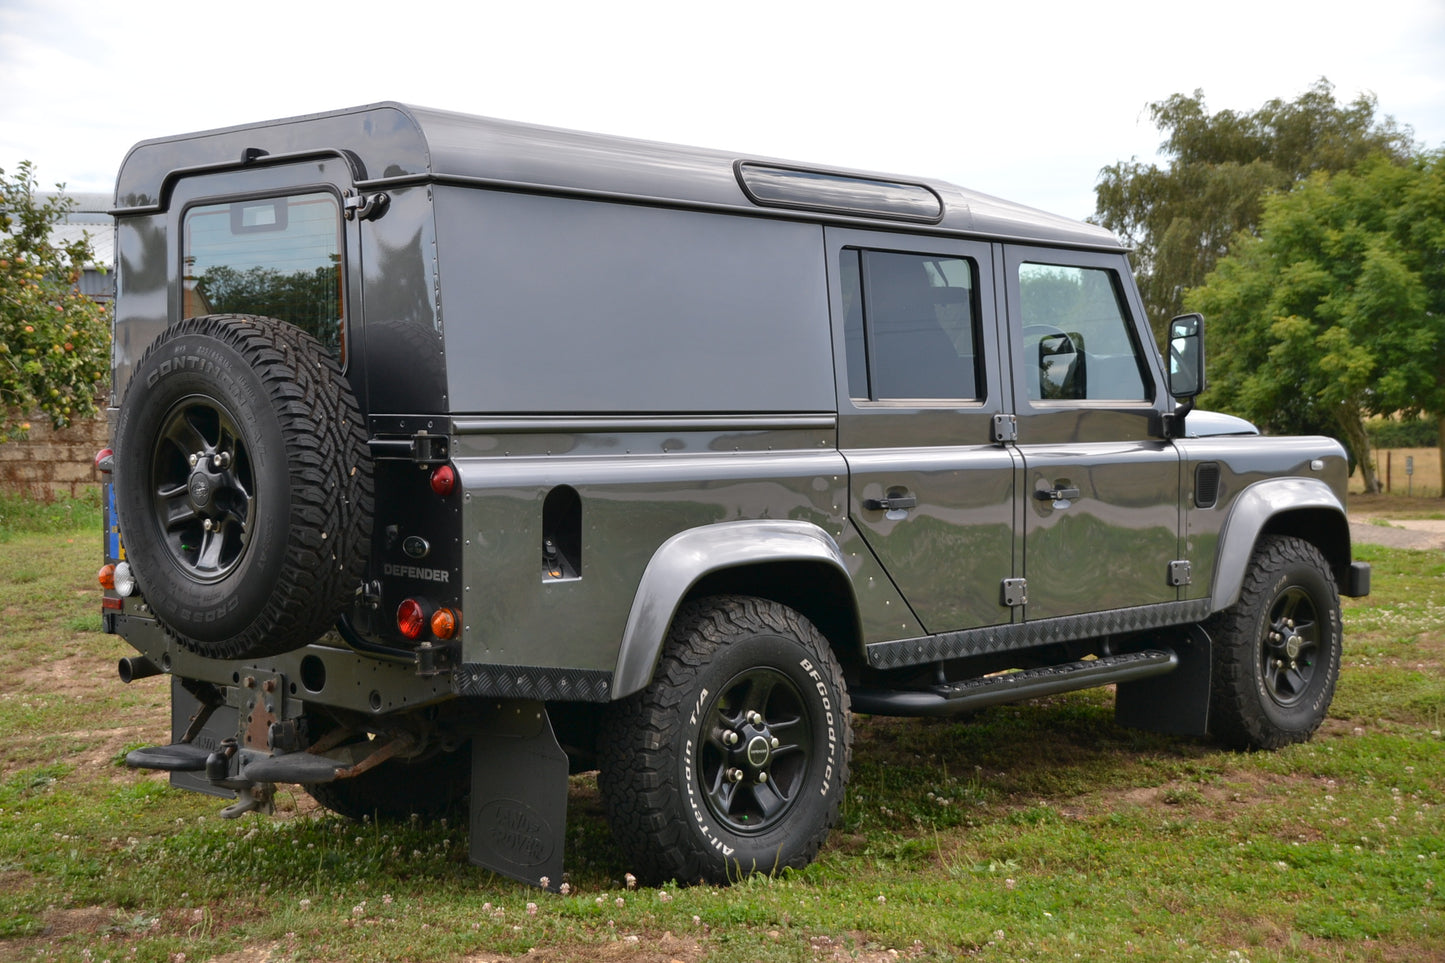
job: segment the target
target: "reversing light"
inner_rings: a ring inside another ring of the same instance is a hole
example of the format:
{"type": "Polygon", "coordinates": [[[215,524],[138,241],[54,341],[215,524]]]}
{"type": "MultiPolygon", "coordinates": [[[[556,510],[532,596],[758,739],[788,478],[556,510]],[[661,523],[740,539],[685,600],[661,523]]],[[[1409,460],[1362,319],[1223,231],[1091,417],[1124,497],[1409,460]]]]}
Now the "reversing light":
{"type": "Polygon", "coordinates": [[[456,633],[458,621],[457,615],[452,609],[444,607],[438,609],[432,616],[430,624],[433,635],[438,639],[443,640],[451,639],[456,633]]]}
{"type": "Polygon", "coordinates": [[[401,634],[408,639],[418,639],[422,634],[428,622],[421,604],[416,599],[406,599],[399,606],[397,612],[397,627],[401,634]]]}
{"type": "Polygon", "coordinates": [[[115,590],[115,578],[116,566],[113,564],[106,564],[100,568],[97,574],[97,578],[100,585],[103,589],[110,590],[115,590]]]}
{"type": "Polygon", "coordinates": [[[438,496],[445,497],[451,494],[455,487],[456,477],[454,469],[449,465],[442,465],[434,469],[430,477],[430,487],[438,496]]]}
{"type": "Polygon", "coordinates": [[[136,591],[137,585],[135,577],[131,567],[128,562],[120,562],[115,567],[113,579],[115,592],[122,597],[129,597],[136,591]]]}

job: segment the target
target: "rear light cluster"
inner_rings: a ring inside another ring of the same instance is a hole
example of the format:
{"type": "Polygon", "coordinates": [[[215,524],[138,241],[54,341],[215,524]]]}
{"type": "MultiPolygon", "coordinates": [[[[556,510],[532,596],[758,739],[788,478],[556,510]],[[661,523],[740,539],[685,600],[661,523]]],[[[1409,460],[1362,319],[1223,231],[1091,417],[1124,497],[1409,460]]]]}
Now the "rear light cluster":
{"type": "Polygon", "coordinates": [[[115,592],[122,597],[128,597],[135,593],[137,585],[134,575],[127,561],[114,564],[107,564],[102,567],[97,574],[98,581],[102,588],[115,592]]]}
{"type": "Polygon", "coordinates": [[[449,607],[439,607],[428,615],[426,606],[418,599],[408,598],[401,603],[397,611],[397,629],[404,637],[411,640],[422,639],[429,627],[431,636],[439,640],[449,640],[455,637],[459,623],[459,614],[449,607]]]}

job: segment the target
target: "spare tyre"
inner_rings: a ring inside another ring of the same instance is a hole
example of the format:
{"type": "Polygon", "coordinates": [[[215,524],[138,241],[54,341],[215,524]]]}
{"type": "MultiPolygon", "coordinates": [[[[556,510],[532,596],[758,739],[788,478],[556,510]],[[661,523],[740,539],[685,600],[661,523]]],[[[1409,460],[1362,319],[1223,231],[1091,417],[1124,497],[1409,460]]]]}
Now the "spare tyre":
{"type": "Polygon", "coordinates": [[[152,612],[191,649],[207,657],[241,659],[277,654],[307,644],[326,632],[352,598],[364,572],[371,531],[372,479],[367,437],[355,397],[338,363],[313,337],[280,320],[238,315],[214,315],[185,319],[166,330],[146,351],[134,370],[116,422],[114,488],[125,551],[152,612]]]}

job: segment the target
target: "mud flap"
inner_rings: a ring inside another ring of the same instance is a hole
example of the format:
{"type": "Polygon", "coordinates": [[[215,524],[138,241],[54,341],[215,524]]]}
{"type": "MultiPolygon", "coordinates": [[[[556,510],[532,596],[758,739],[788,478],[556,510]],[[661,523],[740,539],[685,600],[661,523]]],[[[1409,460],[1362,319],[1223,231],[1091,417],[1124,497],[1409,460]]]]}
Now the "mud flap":
{"type": "Polygon", "coordinates": [[[558,744],[542,701],[501,701],[473,736],[469,856],[472,863],[523,882],[556,890],[562,883],[569,768],[567,756],[558,744]]]}
{"type": "Polygon", "coordinates": [[[1167,647],[1176,651],[1180,666],[1170,674],[1118,685],[1116,699],[1116,722],[1121,726],[1172,735],[1207,736],[1212,670],[1212,640],[1198,624],[1187,627],[1187,634],[1169,642],[1167,647]]]}

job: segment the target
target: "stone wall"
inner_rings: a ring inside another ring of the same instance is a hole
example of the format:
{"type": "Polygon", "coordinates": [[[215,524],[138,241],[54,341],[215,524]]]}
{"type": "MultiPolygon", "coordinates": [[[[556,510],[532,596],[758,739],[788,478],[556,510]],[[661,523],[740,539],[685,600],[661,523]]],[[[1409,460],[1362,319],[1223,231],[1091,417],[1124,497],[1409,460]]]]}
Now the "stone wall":
{"type": "Polygon", "coordinates": [[[92,467],[96,453],[108,445],[108,430],[105,418],[101,415],[58,431],[52,428],[48,417],[38,416],[27,419],[32,425],[27,437],[0,443],[0,489],[11,494],[27,494],[42,498],[63,495],[78,496],[87,486],[99,486],[101,474],[92,467]]]}

